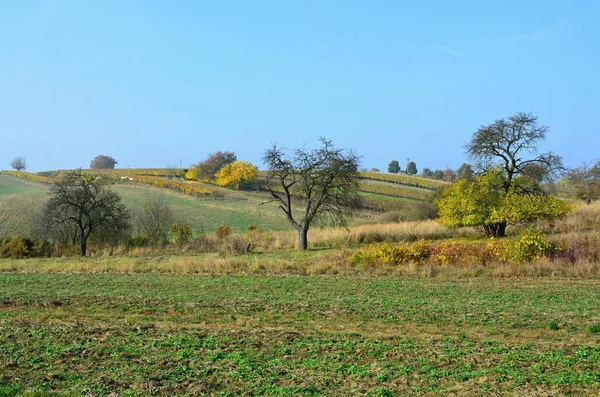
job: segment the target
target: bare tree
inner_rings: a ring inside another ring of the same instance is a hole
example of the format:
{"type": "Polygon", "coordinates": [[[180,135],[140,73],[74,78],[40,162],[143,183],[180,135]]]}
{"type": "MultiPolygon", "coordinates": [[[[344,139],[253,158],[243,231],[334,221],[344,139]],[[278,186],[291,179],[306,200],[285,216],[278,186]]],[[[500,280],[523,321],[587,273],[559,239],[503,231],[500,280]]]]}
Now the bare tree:
{"type": "Polygon", "coordinates": [[[163,195],[156,194],[148,197],[139,209],[135,213],[135,226],[139,234],[149,240],[153,244],[162,244],[168,242],[170,231],[170,226],[176,222],[171,206],[166,201],[163,195]]]}
{"type": "Polygon", "coordinates": [[[128,210],[121,202],[120,196],[109,188],[106,181],[102,178],[83,173],[80,169],[66,174],[63,178],[52,186],[50,191],[51,197],[46,204],[43,211],[47,225],[60,231],[75,232],[80,243],[80,256],[86,256],[88,238],[93,233],[108,229],[115,230],[128,228],[130,215],[128,210]]]}
{"type": "MultiPolygon", "coordinates": [[[[473,135],[470,141],[465,147],[468,157],[476,162],[482,170],[488,169],[494,165],[499,165],[503,171],[504,175],[503,189],[507,192],[514,186],[513,180],[520,175],[533,178],[532,182],[543,180],[551,180],[562,167],[562,161],[561,157],[551,152],[537,154],[537,148],[540,142],[545,140],[548,126],[538,126],[537,117],[529,113],[520,112],[510,117],[500,119],[489,125],[480,127],[473,135]]],[[[535,186],[529,185],[529,189],[535,186]]],[[[523,189],[526,185],[522,184],[523,189]]]]}
{"type": "Polygon", "coordinates": [[[592,201],[600,199],[600,160],[598,160],[594,163],[584,162],[579,167],[569,170],[566,175],[567,180],[575,187],[577,196],[589,205],[592,201]]]}
{"type": "Polygon", "coordinates": [[[275,145],[265,152],[263,159],[268,168],[266,179],[266,187],[273,199],[269,202],[277,202],[284,213],[289,223],[299,232],[299,248],[305,250],[308,246],[308,231],[313,222],[321,222],[339,225],[346,225],[347,220],[359,206],[360,202],[357,191],[358,187],[360,158],[354,152],[335,148],[330,140],[320,138],[321,148],[310,150],[305,148],[297,149],[290,155],[275,145]]]}
{"type": "Polygon", "coordinates": [[[16,169],[14,170],[20,171],[24,170],[27,168],[27,164],[26,159],[24,156],[16,156],[11,162],[11,168],[16,169]]]}

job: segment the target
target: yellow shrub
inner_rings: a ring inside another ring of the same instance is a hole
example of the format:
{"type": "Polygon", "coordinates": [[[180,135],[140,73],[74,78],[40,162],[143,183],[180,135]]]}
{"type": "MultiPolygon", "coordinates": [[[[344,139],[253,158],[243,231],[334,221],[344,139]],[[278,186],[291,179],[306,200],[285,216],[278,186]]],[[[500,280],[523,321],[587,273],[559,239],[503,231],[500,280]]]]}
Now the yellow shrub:
{"type": "Polygon", "coordinates": [[[517,238],[512,245],[509,253],[511,258],[516,261],[532,261],[540,258],[544,256],[549,247],[546,236],[541,233],[528,229],[517,238]]]}
{"type": "Polygon", "coordinates": [[[404,265],[410,263],[417,263],[426,260],[431,255],[431,247],[423,239],[414,244],[406,246],[395,246],[387,243],[383,244],[370,245],[354,253],[350,258],[350,263],[357,264],[364,262],[375,262],[390,265],[404,265]]]}
{"type": "Polygon", "coordinates": [[[249,182],[255,180],[257,176],[257,170],[255,166],[249,162],[240,161],[236,161],[226,165],[215,174],[216,179],[216,183],[218,186],[229,187],[237,189],[242,182],[249,182]]]}

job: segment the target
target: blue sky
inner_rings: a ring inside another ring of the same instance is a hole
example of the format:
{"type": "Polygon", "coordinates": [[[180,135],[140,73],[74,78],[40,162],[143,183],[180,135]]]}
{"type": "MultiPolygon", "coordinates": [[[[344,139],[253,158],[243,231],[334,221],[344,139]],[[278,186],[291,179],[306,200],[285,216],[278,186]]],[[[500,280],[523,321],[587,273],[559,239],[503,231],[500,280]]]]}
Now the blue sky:
{"type": "Polygon", "coordinates": [[[421,168],[457,167],[465,160],[462,146],[479,126],[520,111],[532,111],[550,130],[544,148],[558,152],[569,166],[600,157],[600,130],[597,115],[600,104],[600,1],[458,1],[312,1],[138,1],[0,0],[0,168],[8,168],[13,156],[25,155],[31,171],[88,166],[95,154],[115,156],[121,167],[161,167],[191,164],[218,150],[234,150],[239,158],[260,164],[263,151],[273,143],[289,148],[314,144],[320,136],[330,137],[338,147],[352,148],[362,155],[364,167],[385,169],[392,158],[404,164],[409,157],[421,168]]]}

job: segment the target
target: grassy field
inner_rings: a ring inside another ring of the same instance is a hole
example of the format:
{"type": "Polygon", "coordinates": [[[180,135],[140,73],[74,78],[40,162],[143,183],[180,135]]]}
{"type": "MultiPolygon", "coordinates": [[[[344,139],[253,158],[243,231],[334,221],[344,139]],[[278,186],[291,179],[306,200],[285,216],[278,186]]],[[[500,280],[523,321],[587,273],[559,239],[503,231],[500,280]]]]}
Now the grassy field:
{"type": "Polygon", "coordinates": [[[4,196],[11,196],[15,195],[28,196],[36,196],[45,197],[48,191],[48,187],[42,184],[31,182],[5,175],[0,175],[0,199],[4,196]]]}
{"type": "Polygon", "coordinates": [[[600,394],[600,315],[597,309],[600,298],[600,280],[506,278],[451,279],[355,277],[274,277],[198,276],[175,274],[10,273],[0,274],[0,396],[29,392],[62,392],[103,396],[114,392],[123,395],[167,394],[172,395],[362,395],[387,396],[412,394],[525,395],[600,394]]]}
{"type": "MultiPolygon", "coordinates": [[[[216,187],[212,187],[216,194],[208,197],[192,197],[162,189],[132,184],[113,185],[114,190],[120,194],[124,203],[133,209],[138,208],[151,195],[161,195],[169,203],[180,220],[191,225],[194,232],[203,227],[207,233],[215,231],[220,224],[227,224],[234,232],[244,232],[249,225],[254,225],[266,230],[287,230],[289,226],[277,207],[273,205],[259,206],[265,199],[264,195],[251,192],[240,192],[216,187]]],[[[47,198],[48,187],[42,184],[26,181],[5,175],[0,175],[0,209],[11,201],[12,208],[25,202],[26,212],[31,212],[31,208],[39,208],[47,198]]],[[[20,230],[20,222],[16,219],[12,219],[5,227],[6,231],[5,235],[9,235],[20,230]]]]}

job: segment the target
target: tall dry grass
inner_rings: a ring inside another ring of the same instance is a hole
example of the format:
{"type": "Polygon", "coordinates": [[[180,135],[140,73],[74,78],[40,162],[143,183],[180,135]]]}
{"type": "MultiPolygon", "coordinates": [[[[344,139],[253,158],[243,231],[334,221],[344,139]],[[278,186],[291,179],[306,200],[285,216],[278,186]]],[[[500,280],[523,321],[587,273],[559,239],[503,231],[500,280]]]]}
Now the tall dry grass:
{"type": "Polygon", "coordinates": [[[588,205],[580,201],[575,203],[575,207],[564,219],[551,222],[540,222],[538,225],[541,230],[547,233],[564,233],[575,232],[600,231],[600,202],[594,202],[588,205]]]}
{"type": "MultiPolygon", "coordinates": [[[[421,221],[381,224],[366,224],[354,226],[347,228],[313,228],[309,230],[308,240],[310,248],[340,248],[353,247],[365,244],[384,242],[409,242],[421,239],[432,240],[460,237],[471,237],[479,235],[476,230],[469,228],[456,230],[447,228],[431,220],[421,221]]],[[[271,245],[264,248],[271,249],[288,249],[297,247],[298,233],[290,229],[290,231],[272,233],[274,240],[271,245]]]]}
{"type": "Polygon", "coordinates": [[[600,263],[580,262],[572,264],[545,258],[529,263],[516,264],[496,263],[484,266],[472,263],[455,266],[443,266],[431,263],[411,263],[401,266],[395,266],[370,263],[355,265],[350,263],[351,250],[337,249],[304,252],[294,251],[276,251],[264,254],[222,257],[217,254],[196,255],[128,256],[85,258],[52,258],[42,259],[0,260],[0,272],[27,272],[52,273],[61,272],[114,273],[165,273],[218,276],[228,275],[245,276],[314,276],[318,275],[335,276],[368,277],[376,276],[387,277],[404,277],[409,276],[433,278],[438,277],[563,277],[588,279],[600,277],[600,263]]]}

